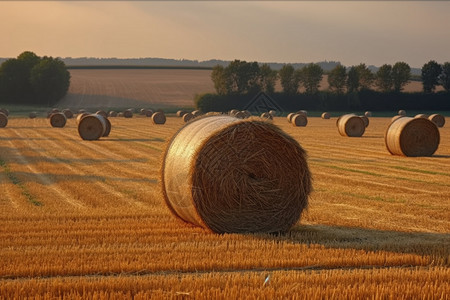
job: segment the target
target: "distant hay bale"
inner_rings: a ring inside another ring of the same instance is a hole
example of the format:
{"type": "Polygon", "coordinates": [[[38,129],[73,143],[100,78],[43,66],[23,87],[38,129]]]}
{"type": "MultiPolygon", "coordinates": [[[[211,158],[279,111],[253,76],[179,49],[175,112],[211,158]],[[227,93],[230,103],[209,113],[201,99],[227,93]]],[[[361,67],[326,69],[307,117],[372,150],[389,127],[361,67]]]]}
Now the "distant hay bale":
{"type": "Polygon", "coordinates": [[[365,118],[366,116],[367,118],[372,117],[372,113],[370,111],[366,111],[364,114],[365,118]]]}
{"type": "Polygon", "coordinates": [[[247,118],[247,116],[244,112],[240,111],[239,111],[235,114],[234,115],[235,118],[243,119],[247,118]]]}
{"type": "Polygon", "coordinates": [[[62,128],[63,127],[66,125],[67,119],[64,113],[60,112],[56,113],[52,113],[50,117],[50,123],[52,127],[62,128]]]}
{"type": "Polygon", "coordinates": [[[363,115],[359,116],[363,121],[366,128],[369,126],[369,118],[367,116],[363,115]]]}
{"type": "Polygon", "coordinates": [[[140,110],[140,114],[143,115],[145,115],[146,109],[145,108],[141,108],[140,110]]]}
{"type": "Polygon", "coordinates": [[[176,117],[181,117],[182,118],[187,112],[183,110],[178,110],[176,114],[178,116],[176,117]]]}
{"type": "Polygon", "coordinates": [[[199,110],[193,110],[195,111],[191,112],[194,117],[200,117],[198,116],[202,115],[201,111],[199,110]]]}
{"type": "Polygon", "coordinates": [[[85,112],[84,113],[78,114],[78,115],[76,119],[76,124],[78,125],[82,119],[86,116],[90,115],[89,113],[85,112]]]}
{"type": "Polygon", "coordinates": [[[117,117],[124,117],[124,113],[123,112],[119,112],[118,114],[117,112],[117,117]]]}
{"type": "Polygon", "coordinates": [[[37,112],[30,112],[29,114],[29,118],[32,119],[36,118],[37,116],[37,112]]]}
{"type": "Polygon", "coordinates": [[[106,127],[105,125],[105,131],[102,136],[103,137],[108,137],[111,131],[111,126],[112,128],[111,122],[107,119],[109,118],[104,118],[105,123],[106,127]]]}
{"type": "Polygon", "coordinates": [[[330,119],[331,117],[330,113],[326,112],[323,112],[321,116],[322,119],[330,119]]]}
{"type": "Polygon", "coordinates": [[[391,154],[411,157],[424,156],[429,156],[433,155],[439,146],[440,136],[437,126],[431,121],[425,118],[400,117],[389,125],[385,133],[385,144],[387,149],[391,154]]]}
{"type": "Polygon", "coordinates": [[[296,113],[290,113],[287,115],[287,119],[290,124],[292,121],[292,119],[295,114],[296,113]]]}
{"type": "Polygon", "coordinates": [[[0,112],[4,114],[4,115],[8,117],[10,113],[8,109],[4,108],[0,108],[0,112]]]}
{"type": "Polygon", "coordinates": [[[185,113],[182,118],[184,122],[188,122],[193,119],[196,118],[191,114],[193,113],[185,113]]]}
{"type": "Polygon", "coordinates": [[[108,114],[109,117],[117,117],[117,112],[115,111],[109,111],[108,114]]]}
{"type": "Polygon", "coordinates": [[[164,113],[162,112],[155,112],[151,117],[154,124],[165,124],[166,120],[166,117],[164,113]]]}
{"type": "Polygon", "coordinates": [[[242,120],[229,116],[213,116],[193,120],[180,129],[171,139],[165,151],[161,171],[161,184],[165,202],[172,213],[184,221],[217,233],[286,232],[299,220],[303,211],[308,206],[308,197],[312,189],[310,172],[308,167],[306,154],[297,141],[272,124],[266,121],[251,119],[242,120]]]}
{"type": "Polygon", "coordinates": [[[102,116],[106,119],[108,116],[108,114],[103,110],[99,110],[95,113],[102,116]]]}
{"type": "Polygon", "coordinates": [[[305,110],[300,110],[295,113],[297,114],[302,114],[306,116],[307,116],[307,111],[305,110]]]}
{"type": "Polygon", "coordinates": [[[406,111],[404,110],[399,110],[398,113],[398,115],[402,116],[406,116],[406,111]]]}
{"type": "Polygon", "coordinates": [[[0,128],[3,128],[7,126],[8,122],[8,117],[4,112],[0,112],[0,128]]]}
{"type": "Polygon", "coordinates": [[[428,119],[429,117],[429,115],[425,114],[418,114],[413,118],[423,118],[428,119]]]}
{"type": "Polygon", "coordinates": [[[296,127],[305,127],[307,124],[308,123],[307,116],[303,114],[296,114],[292,117],[291,121],[292,125],[296,127]]]}
{"type": "Polygon", "coordinates": [[[63,109],[62,112],[66,117],[68,119],[69,119],[73,118],[73,112],[69,109],[63,109]]]}
{"type": "Polygon", "coordinates": [[[107,128],[106,120],[103,116],[96,114],[91,114],[82,118],[78,125],[78,132],[80,136],[83,140],[97,140],[104,136],[105,132],[107,128]]]}
{"type": "Polygon", "coordinates": [[[347,114],[339,117],[337,127],[338,127],[338,131],[342,136],[353,137],[360,137],[364,134],[365,130],[365,126],[366,127],[362,118],[353,114],[347,114]]]}
{"type": "Polygon", "coordinates": [[[252,116],[252,113],[251,112],[247,110],[242,110],[244,111],[240,111],[245,114],[245,118],[248,118],[252,116]]]}
{"type": "Polygon", "coordinates": [[[445,117],[443,115],[437,114],[433,114],[429,116],[429,120],[430,120],[438,126],[436,127],[443,127],[445,124],[445,117]]]}
{"type": "Polygon", "coordinates": [[[85,109],[79,109],[77,113],[78,114],[82,114],[87,112],[87,110],[85,109]]]}
{"type": "Polygon", "coordinates": [[[273,118],[273,117],[270,113],[266,112],[265,112],[263,113],[262,113],[260,117],[266,119],[272,120],[273,118]]]}
{"type": "Polygon", "coordinates": [[[238,112],[240,111],[236,109],[233,109],[229,111],[229,115],[232,116],[233,116],[238,112]]]}
{"type": "Polygon", "coordinates": [[[124,118],[132,118],[133,116],[133,111],[130,109],[128,109],[124,111],[123,110],[122,114],[124,118]]]}
{"type": "Polygon", "coordinates": [[[405,117],[404,115],[397,115],[391,118],[391,123],[394,122],[399,119],[405,117]]]}
{"type": "Polygon", "coordinates": [[[144,114],[146,117],[152,117],[152,116],[154,112],[152,110],[148,109],[147,109],[144,114]]]}
{"type": "Polygon", "coordinates": [[[277,114],[278,113],[274,110],[270,110],[269,113],[270,115],[271,113],[272,117],[275,117],[277,114]]]}
{"type": "Polygon", "coordinates": [[[51,111],[52,115],[53,113],[57,113],[62,112],[57,108],[53,108],[51,111]]]}

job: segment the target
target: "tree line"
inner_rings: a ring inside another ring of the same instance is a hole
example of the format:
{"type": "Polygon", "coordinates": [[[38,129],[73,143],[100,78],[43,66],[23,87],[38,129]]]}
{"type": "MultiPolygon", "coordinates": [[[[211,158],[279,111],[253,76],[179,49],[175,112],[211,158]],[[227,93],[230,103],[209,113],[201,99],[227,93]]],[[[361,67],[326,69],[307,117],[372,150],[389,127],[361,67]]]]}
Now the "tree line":
{"type": "Polygon", "coordinates": [[[9,59],[3,62],[0,67],[0,102],[4,103],[19,104],[30,104],[51,106],[57,102],[66,95],[70,85],[70,74],[65,65],[60,59],[46,56],[40,57],[30,51],[25,51],[16,58],[9,59]]]}
{"type": "MultiPolygon", "coordinates": [[[[218,65],[213,68],[211,76],[217,95],[236,95],[251,94],[261,91],[271,94],[275,92],[276,81],[279,80],[284,94],[289,95],[298,94],[300,89],[304,89],[304,93],[311,95],[317,94],[325,71],[317,64],[312,63],[298,69],[289,64],[284,65],[278,72],[274,70],[267,64],[260,65],[256,62],[249,62],[238,60],[234,60],[227,66],[218,65]]],[[[347,68],[339,64],[329,72],[328,77],[329,91],[337,94],[352,93],[375,88],[379,91],[387,93],[393,92],[400,93],[411,79],[411,68],[406,62],[398,62],[393,65],[384,64],[374,73],[363,63],[347,68]]],[[[450,89],[450,62],[440,64],[432,60],[423,65],[421,72],[421,77],[424,93],[433,93],[440,84],[448,93],[450,89]]]]}

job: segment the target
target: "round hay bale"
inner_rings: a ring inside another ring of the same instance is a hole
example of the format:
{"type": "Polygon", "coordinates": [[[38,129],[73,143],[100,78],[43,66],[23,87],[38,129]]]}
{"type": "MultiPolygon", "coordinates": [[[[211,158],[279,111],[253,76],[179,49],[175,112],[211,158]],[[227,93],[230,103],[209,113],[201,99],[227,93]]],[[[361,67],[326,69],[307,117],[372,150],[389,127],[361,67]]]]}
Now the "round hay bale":
{"type": "Polygon", "coordinates": [[[429,115],[425,114],[418,114],[413,118],[423,118],[428,119],[429,117],[429,115]]]}
{"type": "Polygon", "coordinates": [[[108,115],[105,111],[101,110],[99,110],[95,113],[102,116],[106,119],[108,116],[108,115]]]}
{"type": "Polygon", "coordinates": [[[357,116],[353,114],[349,114],[345,115],[342,115],[338,120],[338,131],[342,136],[353,137],[360,137],[364,134],[365,130],[365,126],[364,122],[361,117],[357,116]]]}
{"type": "Polygon", "coordinates": [[[401,117],[389,125],[385,133],[385,144],[387,149],[391,154],[411,157],[424,156],[430,156],[434,154],[438,147],[440,140],[440,135],[437,126],[431,121],[429,119],[421,118],[401,117]]]}
{"type": "Polygon", "coordinates": [[[50,123],[52,127],[62,128],[63,127],[66,125],[67,119],[64,113],[52,113],[50,117],[50,123]]]}
{"type": "Polygon", "coordinates": [[[133,116],[133,111],[129,109],[128,109],[124,111],[123,110],[122,114],[124,118],[132,118],[133,116]]]}
{"type": "Polygon", "coordinates": [[[90,115],[89,113],[85,112],[84,113],[78,114],[78,115],[76,119],[76,124],[78,125],[82,119],[86,116],[90,115]]]}
{"type": "Polygon", "coordinates": [[[0,128],[3,128],[7,126],[8,121],[8,117],[4,112],[0,112],[0,128]]]}
{"type": "Polygon", "coordinates": [[[295,114],[296,113],[290,113],[287,115],[287,119],[290,124],[292,121],[292,119],[295,114]]]}
{"type": "Polygon", "coordinates": [[[295,113],[297,114],[302,114],[306,116],[307,116],[307,111],[305,110],[300,110],[295,113]]]}
{"type": "Polygon", "coordinates": [[[30,112],[29,114],[29,118],[32,119],[36,118],[37,116],[37,112],[30,112]]]}
{"type": "Polygon", "coordinates": [[[365,118],[366,116],[367,118],[372,117],[372,113],[370,111],[366,111],[364,114],[365,118]]]}
{"type": "Polygon", "coordinates": [[[200,110],[193,110],[195,111],[191,112],[194,117],[197,117],[201,115],[202,114],[200,110]]]}
{"type": "Polygon", "coordinates": [[[164,153],[161,171],[161,182],[164,199],[171,212],[177,217],[187,222],[218,233],[286,232],[298,221],[303,211],[308,206],[308,196],[312,190],[311,177],[306,158],[306,154],[298,142],[274,125],[266,121],[251,119],[242,120],[229,116],[214,116],[197,119],[186,124],[172,137],[164,153]]]}
{"type": "Polygon", "coordinates": [[[240,111],[236,109],[233,109],[229,111],[229,115],[232,116],[233,116],[238,112],[240,111]]]}
{"type": "Polygon", "coordinates": [[[322,112],[321,118],[324,119],[330,119],[331,117],[330,113],[326,112],[324,112],[323,114],[322,112]]]}
{"type": "Polygon", "coordinates": [[[8,109],[4,108],[0,108],[0,112],[4,114],[4,115],[8,117],[10,113],[8,109]]]}
{"type": "Polygon", "coordinates": [[[404,117],[406,116],[401,115],[397,115],[393,117],[392,116],[391,123],[394,122],[399,119],[404,117]]]}
{"type": "Polygon", "coordinates": [[[176,114],[178,118],[179,117],[183,117],[186,113],[187,115],[187,112],[183,110],[178,110],[176,114]]]}
{"type": "Polygon", "coordinates": [[[80,136],[83,140],[97,140],[104,135],[107,128],[106,120],[103,116],[96,114],[91,114],[86,116],[81,119],[78,125],[78,132],[80,136]]]}
{"type": "Polygon", "coordinates": [[[145,113],[147,109],[143,108],[140,109],[140,114],[143,115],[145,115],[145,113]]]}
{"type": "Polygon", "coordinates": [[[184,122],[188,122],[193,119],[196,118],[191,114],[193,113],[185,113],[182,118],[184,122]]]}
{"type": "Polygon", "coordinates": [[[244,111],[240,111],[245,114],[245,118],[248,118],[252,116],[251,112],[247,110],[242,110],[244,111]]]}
{"type": "Polygon", "coordinates": [[[265,112],[263,113],[262,113],[260,117],[266,119],[272,120],[273,118],[273,117],[270,113],[266,112],[265,112]]]}
{"type": "Polygon", "coordinates": [[[296,114],[292,117],[291,121],[292,125],[296,127],[305,127],[307,124],[308,123],[307,116],[303,114],[296,114]]]}
{"type": "Polygon", "coordinates": [[[406,116],[406,111],[404,110],[399,110],[398,113],[398,115],[405,116],[406,116]]]}
{"type": "Polygon", "coordinates": [[[428,119],[435,123],[437,127],[443,127],[445,124],[445,117],[443,115],[437,114],[431,114],[428,119]]]}
{"type": "Polygon", "coordinates": [[[56,113],[62,112],[57,108],[53,108],[50,112],[51,114],[56,113]]]}
{"type": "Polygon", "coordinates": [[[166,117],[164,113],[162,112],[155,112],[151,117],[154,124],[165,124],[166,120],[166,117]]]}
{"type": "Polygon", "coordinates": [[[124,117],[124,116],[123,112],[119,112],[118,114],[117,112],[117,117],[124,117]]]}
{"type": "Polygon", "coordinates": [[[77,113],[78,114],[86,113],[88,111],[85,109],[79,109],[77,113]]]}
{"type": "Polygon", "coordinates": [[[63,109],[62,112],[66,117],[68,119],[73,118],[73,112],[69,109],[63,109]]]}
{"type": "Polygon", "coordinates": [[[366,115],[362,115],[360,116],[359,116],[363,121],[366,128],[369,126],[369,121],[368,117],[364,116],[366,115]]]}
{"type": "Polygon", "coordinates": [[[153,111],[149,109],[148,108],[145,112],[145,116],[148,117],[152,117],[153,113],[153,111]]]}
{"type": "Polygon", "coordinates": [[[107,119],[109,118],[104,118],[105,123],[106,127],[105,126],[105,131],[102,136],[103,137],[108,137],[111,131],[111,122],[107,119]]]}
{"type": "Polygon", "coordinates": [[[275,117],[277,114],[278,113],[274,110],[270,110],[269,113],[270,115],[271,113],[272,117],[275,117]]]}
{"type": "Polygon", "coordinates": [[[240,111],[238,111],[235,115],[234,113],[234,117],[237,118],[241,119],[245,119],[247,116],[244,112],[240,111]]]}
{"type": "Polygon", "coordinates": [[[113,111],[109,111],[108,114],[109,117],[117,117],[117,112],[113,111]]]}

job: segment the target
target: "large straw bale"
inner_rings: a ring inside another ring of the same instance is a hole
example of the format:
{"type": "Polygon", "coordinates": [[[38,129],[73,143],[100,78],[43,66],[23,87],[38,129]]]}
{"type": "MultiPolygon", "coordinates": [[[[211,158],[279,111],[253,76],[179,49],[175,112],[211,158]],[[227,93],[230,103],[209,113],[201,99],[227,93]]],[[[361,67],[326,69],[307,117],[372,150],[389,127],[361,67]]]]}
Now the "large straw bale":
{"type": "Polygon", "coordinates": [[[235,114],[234,115],[235,118],[243,119],[247,118],[247,116],[243,111],[239,111],[235,114]]]}
{"type": "Polygon", "coordinates": [[[78,125],[78,132],[80,136],[83,140],[97,140],[104,135],[107,128],[106,120],[103,116],[96,114],[91,114],[86,116],[81,119],[78,125]]]}
{"type": "Polygon", "coordinates": [[[166,117],[164,113],[162,112],[155,112],[151,117],[154,124],[165,124],[166,120],[166,117]]]}
{"type": "Polygon", "coordinates": [[[238,112],[240,111],[236,109],[233,109],[229,111],[229,115],[232,116],[233,116],[238,112]]]}
{"type": "Polygon", "coordinates": [[[5,113],[1,112],[0,113],[0,128],[3,128],[7,126],[8,122],[8,117],[5,113]]]}
{"type": "Polygon", "coordinates": [[[285,232],[298,222],[303,210],[307,207],[311,186],[311,179],[305,152],[296,141],[270,122],[252,118],[243,120],[228,116],[212,116],[193,120],[180,129],[171,139],[165,151],[161,171],[161,184],[165,202],[173,214],[184,221],[218,233],[275,232],[285,232]]]}
{"type": "Polygon", "coordinates": [[[401,117],[389,125],[385,133],[385,144],[388,151],[394,155],[398,155],[415,157],[420,156],[430,156],[434,154],[438,147],[440,140],[440,135],[437,127],[431,120],[424,118],[401,117]]]}
{"type": "Polygon", "coordinates": [[[361,117],[357,116],[353,114],[347,114],[339,117],[337,127],[338,127],[338,131],[342,136],[353,137],[360,137],[364,134],[365,130],[365,126],[364,122],[361,117]]]}
{"type": "Polygon", "coordinates": [[[105,132],[104,132],[102,137],[108,137],[111,131],[111,127],[112,127],[111,123],[108,118],[104,118],[105,124],[105,132]]]}
{"type": "Polygon", "coordinates": [[[430,120],[434,123],[439,127],[443,127],[445,124],[445,117],[443,115],[439,114],[433,114],[429,116],[429,120],[430,120]]]}
{"type": "Polygon", "coordinates": [[[252,116],[252,113],[250,111],[246,110],[242,110],[241,112],[245,114],[245,118],[248,118],[252,116]]]}
{"type": "Polygon", "coordinates": [[[67,119],[64,113],[60,112],[56,113],[52,113],[50,117],[50,123],[52,127],[62,128],[63,127],[66,125],[67,119]]]}
{"type": "Polygon", "coordinates": [[[327,112],[323,112],[321,116],[322,119],[330,119],[331,115],[331,114],[327,112]]]}
{"type": "Polygon", "coordinates": [[[292,125],[296,127],[305,127],[307,125],[308,121],[307,116],[303,114],[296,114],[292,117],[291,121],[292,125]]]}

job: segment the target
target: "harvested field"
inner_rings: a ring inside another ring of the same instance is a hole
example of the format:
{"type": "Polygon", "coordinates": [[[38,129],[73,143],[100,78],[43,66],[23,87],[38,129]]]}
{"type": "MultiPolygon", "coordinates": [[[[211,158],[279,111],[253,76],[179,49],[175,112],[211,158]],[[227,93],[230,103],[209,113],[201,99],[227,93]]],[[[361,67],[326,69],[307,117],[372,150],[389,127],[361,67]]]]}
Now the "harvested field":
{"type": "MultiPolygon", "coordinates": [[[[80,108],[101,107],[105,108],[112,107],[144,107],[148,106],[157,107],[194,107],[194,95],[215,91],[211,78],[211,70],[164,69],[110,69],[106,70],[96,69],[70,69],[71,83],[67,96],[58,103],[61,107],[80,108]]],[[[422,82],[412,81],[405,87],[404,92],[413,92],[422,91],[422,82]]],[[[328,89],[327,75],[324,75],[319,88],[323,90],[328,89]]],[[[276,91],[282,91],[279,80],[276,85],[276,91]]],[[[439,86],[436,91],[443,89],[439,86]]]]}
{"type": "Polygon", "coordinates": [[[391,118],[373,118],[363,137],[349,139],[339,135],[334,122],[316,117],[308,117],[308,126],[299,130],[287,122],[285,117],[275,117],[273,122],[297,140],[308,153],[314,188],[308,208],[297,225],[286,235],[253,234],[214,234],[185,223],[172,216],[161,195],[158,180],[161,156],[166,142],[185,122],[179,117],[168,117],[165,126],[153,125],[151,119],[143,117],[110,119],[114,129],[108,137],[95,141],[84,141],[78,136],[76,119],[68,119],[65,128],[51,129],[46,118],[11,117],[7,127],[0,130],[0,298],[28,297],[109,298],[213,298],[217,299],[248,298],[381,298],[410,299],[415,297],[444,298],[450,293],[450,214],[450,126],[440,127],[441,141],[438,149],[432,157],[405,157],[391,155],[384,146],[384,134],[391,118]]]}

